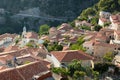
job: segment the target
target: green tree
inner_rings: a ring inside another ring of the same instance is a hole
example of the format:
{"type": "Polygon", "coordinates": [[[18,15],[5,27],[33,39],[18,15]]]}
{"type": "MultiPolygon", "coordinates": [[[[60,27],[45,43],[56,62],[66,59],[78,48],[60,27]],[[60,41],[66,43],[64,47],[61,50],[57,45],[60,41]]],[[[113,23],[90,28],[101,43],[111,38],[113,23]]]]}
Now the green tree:
{"type": "Polygon", "coordinates": [[[57,45],[55,48],[56,51],[61,51],[63,48],[63,46],[61,45],[57,45]]]}
{"type": "Polygon", "coordinates": [[[85,69],[86,68],[82,67],[81,62],[82,61],[74,60],[68,65],[68,69],[70,72],[70,76],[73,76],[75,71],[85,71],[85,69]]]}
{"type": "Polygon", "coordinates": [[[118,4],[120,5],[120,0],[118,0],[118,4]]]}
{"type": "Polygon", "coordinates": [[[94,66],[94,71],[100,72],[98,73],[101,74],[102,74],[107,71],[110,66],[115,66],[111,63],[107,62],[98,62],[100,63],[95,63],[94,66]]]}
{"type": "Polygon", "coordinates": [[[108,52],[103,56],[103,60],[106,61],[111,62],[113,60],[114,56],[112,52],[108,52]]]}
{"type": "Polygon", "coordinates": [[[46,48],[47,47],[49,42],[48,40],[45,40],[43,44],[46,48]]]}
{"type": "Polygon", "coordinates": [[[92,21],[90,21],[92,25],[97,25],[98,21],[98,16],[95,16],[95,17],[90,20],[92,21]]]}
{"type": "Polygon", "coordinates": [[[29,43],[26,44],[26,46],[30,47],[34,47],[34,45],[33,44],[29,42],[29,43]]]}
{"type": "Polygon", "coordinates": [[[40,35],[44,34],[48,34],[48,31],[50,27],[46,24],[42,25],[41,25],[39,29],[39,34],[42,34],[40,35]]]}
{"type": "Polygon", "coordinates": [[[98,25],[97,24],[94,28],[95,31],[99,31],[102,27],[98,25]]]}
{"type": "Polygon", "coordinates": [[[76,43],[71,45],[70,48],[72,50],[79,50],[86,51],[86,49],[81,45],[84,43],[84,39],[83,38],[85,37],[82,36],[80,37],[79,37],[76,43]]]}
{"type": "Polygon", "coordinates": [[[73,76],[75,80],[84,80],[84,75],[85,77],[86,73],[82,71],[75,71],[73,76]]]}
{"type": "Polygon", "coordinates": [[[97,71],[92,70],[92,75],[93,73],[94,80],[99,80],[99,78],[98,78],[99,76],[99,72],[97,71]]]}
{"type": "Polygon", "coordinates": [[[52,44],[48,45],[47,43],[47,48],[49,52],[52,51],[60,51],[64,48],[63,47],[62,45],[58,45],[58,44],[59,43],[55,42],[51,45],[52,44]]]}
{"type": "Polygon", "coordinates": [[[81,26],[81,29],[87,30],[91,30],[91,28],[87,26],[81,26]]]}

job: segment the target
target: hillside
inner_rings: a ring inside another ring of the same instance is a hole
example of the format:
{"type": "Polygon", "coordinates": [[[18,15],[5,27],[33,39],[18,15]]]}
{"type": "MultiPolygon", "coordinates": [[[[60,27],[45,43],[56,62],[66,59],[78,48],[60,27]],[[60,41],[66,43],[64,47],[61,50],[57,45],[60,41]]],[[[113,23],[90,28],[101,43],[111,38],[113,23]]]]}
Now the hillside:
{"type": "Polygon", "coordinates": [[[54,26],[58,25],[63,22],[66,22],[74,20],[81,12],[82,10],[95,4],[98,0],[66,0],[0,0],[0,33],[11,32],[19,32],[21,31],[24,24],[30,29],[33,30],[37,30],[39,25],[44,24],[48,24],[52,26],[54,26]],[[48,20],[49,16],[51,18],[65,18],[65,21],[61,21],[53,20],[52,19],[48,20]],[[23,17],[23,15],[21,16],[18,14],[25,14],[23,17]],[[40,18],[41,16],[46,18],[47,19],[40,18]]]}
{"type": "Polygon", "coordinates": [[[87,18],[89,15],[94,16],[96,16],[97,17],[99,13],[99,11],[104,11],[112,13],[112,14],[120,12],[120,0],[101,0],[93,6],[86,9],[82,11],[83,12],[79,15],[84,19],[88,19],[87,18]]]}

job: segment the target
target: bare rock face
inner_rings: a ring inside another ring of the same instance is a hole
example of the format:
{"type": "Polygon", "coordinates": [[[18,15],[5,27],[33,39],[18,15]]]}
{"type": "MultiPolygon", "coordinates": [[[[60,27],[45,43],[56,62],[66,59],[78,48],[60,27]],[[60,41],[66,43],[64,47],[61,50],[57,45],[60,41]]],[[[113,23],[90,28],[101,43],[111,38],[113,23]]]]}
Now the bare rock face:
{"type": "MultiPolygon", "coordinates": [[[[27,25],[28,25],[30,29],[35,29],[37,30],[39,25],[44,24],[48,24],[52,26],[55,26],[59,24],[60,23],[74,20],[82,11],[84,9],[95,4],[95,3],[99,1],[97,0],[0,0],[0,17],[5,18],[6,22],[3,22],[5,23],[4,25],[2,23],[2,26],[0,24],[0,28],[1,27],[3,26],[5,27],[8,26],[7,23],[8,25],[9,23],[9,28],[10,27],[12,27],[11,31],[15,31],[14,28],[18,23],[21,27],[25,21],[27,25]],[[63,20],[57,20],[54,18],[62,18],[66,19],[62,21],[63,20]],[[26,15],[21,15],[21,14],[25,14],[26,15]]],[[[21,29],[20,27],[18,31],[21,29]]],[[[7,31],[9,31],[8,29],[7,31]]]]}

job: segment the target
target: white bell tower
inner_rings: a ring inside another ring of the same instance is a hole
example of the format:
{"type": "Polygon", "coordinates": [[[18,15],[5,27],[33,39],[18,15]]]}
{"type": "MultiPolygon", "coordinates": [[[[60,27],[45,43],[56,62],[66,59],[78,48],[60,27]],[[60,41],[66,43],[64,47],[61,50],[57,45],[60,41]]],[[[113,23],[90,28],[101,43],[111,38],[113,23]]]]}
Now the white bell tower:
{"type": "Polygon", "coordinates": [[[26,31],[26,27],[24,25],[22,35],[23,39],[24,37],[25,36],[27,32],[26,31]]]}

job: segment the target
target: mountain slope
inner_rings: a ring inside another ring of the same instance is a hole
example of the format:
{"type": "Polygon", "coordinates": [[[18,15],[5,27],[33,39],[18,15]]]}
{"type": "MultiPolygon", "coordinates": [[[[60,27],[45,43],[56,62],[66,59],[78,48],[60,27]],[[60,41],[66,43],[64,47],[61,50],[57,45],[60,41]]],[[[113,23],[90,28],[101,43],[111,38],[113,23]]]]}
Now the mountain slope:
{"type": "Polygon", "coordinates": [[[120,12],[120,0],[101,0],[93,6],[86,9],[81,13],[82,18],[86,18],[90,15],[95,16],[93,15],[97,15],[98,17],[99,11],[105,11],[109,12],[114,13],[120,12]]]}
{"type": "Polygon", "coordinates": [[[36,13],[38,13],[39,13],[39,17],[40,16],[44,16],[40,14],[43,13],[41,14],[45,14],[47,16],[54,17],[52,18],[60,17],[58,18],[63,17],[67,17],[68,20],[71,21],[80,14],[82,10],[86,8],[95,4],[98,0],[83,0],[85,1],[81,0],[0,0],[0,33],[10,32],[14,33],[12,32],[18,32],[22,31],[22,27],[23,27],[25,20],[27,24],[25,25],[30,29],[32,29],[37,30],[39,26],[39,25],[44,24],[48,24],[52,26],[55,26],[62,22],[60,21],[56,21],[48,20],[50,21],[46,20],[48,21],[39,18],[27,17],[22,17],[22,19],[17,18],[18,21],[16,23],[16,20],[12,18],[11,20],[11,16],[13,16],[25,11],[27,11],[26,13],[27,15],[28,13],[29,15],[30,11],[27,10],[30,10],[34,8],[39,8],[40,11],[37,10],[36,13]],[[73,17],[71,20],[70,17],[73,17]],[[40,13],[39,12],[41,11],[41,13],[40,13]]]}

